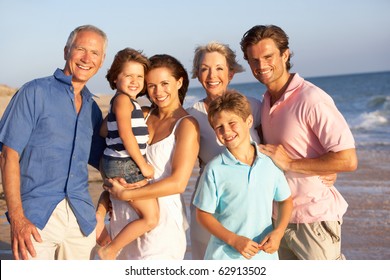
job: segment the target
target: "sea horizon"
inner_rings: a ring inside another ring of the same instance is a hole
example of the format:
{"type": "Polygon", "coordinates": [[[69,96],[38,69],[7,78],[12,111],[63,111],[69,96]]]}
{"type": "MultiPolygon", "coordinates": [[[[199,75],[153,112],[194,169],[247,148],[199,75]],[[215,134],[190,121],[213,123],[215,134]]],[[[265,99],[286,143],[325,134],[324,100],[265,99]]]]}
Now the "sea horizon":
{"type": "MultiPolygon", "coordinates": [[[[291,73],[297,73],[302,77],[308,80],[315,79],[327,78],[338,77],[349,76],[373,74],[390,73],[390,70],[379,70],[377,71],[364,72],[348,73],[333,74],[325,75],[305,76],[300,74],[301,73],[292,71],[291,73]]],[[[258,87],[265,87],[256,80],[253,78],[254,79],[250,81],[236,82],[231,82],[229,86],[230,88],[234,88],[235,85],[240,86],[244,84],[256,84],[260,86],[258,87]]],[[[203,90],[203,87],[197,82],[196,81],[196,79],[191,79],[190,77],[190,82],[189,86],[188,91],[193,90],[203,90]],[[196,85],[191,84],[196,83],[196,85]]],[[[94,94],[98,96],[101,95],[112,95],[116,92],[114,90],[109,93],[99,92],[94,94]]],[[[2,85],[7,85],[3,83],[2,85]]]]}
{"type": "MultiPolygon", "coordinates": [[[[381,71],[379,70],[377,71],[362,72],[350,73],[333,74],[325,75],[305,76],[298,72],[292,71],[289,73],[297,73],[302,77],[309,80],[312,79],[330,78],[335,77],[351,76],[360,75],[365,75],[386,73],[390,72],[390,70],[383,70],[381,71]]],[[[254,79],[253,81],[239,82],[233,82],[229,84],[232,88],[234,85],[238,85],[254,83],[258,84],[263,87],[258,81],[253,78],[254,79]]],[[[198,88],[202,89],[202,85],[197,85],[190,88],[198,88]]]]}

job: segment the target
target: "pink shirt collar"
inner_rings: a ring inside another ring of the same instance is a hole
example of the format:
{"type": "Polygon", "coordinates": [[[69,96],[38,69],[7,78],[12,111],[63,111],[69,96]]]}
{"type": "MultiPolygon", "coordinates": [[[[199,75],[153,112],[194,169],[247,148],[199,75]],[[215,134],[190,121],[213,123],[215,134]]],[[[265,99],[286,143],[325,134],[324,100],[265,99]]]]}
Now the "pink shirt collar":
{"type": "MultiPolygon", "coordinates": [[[[304,81],[305,80],[301,77],[300,77],[298,73],[292,73],[294,76],[283,95],[277,100],[270,110],[270,114],[282,103],[286,100],[294,93],[296,89],[300,87],[304,81]]],[[[267,106],[270,107],[270,104],[271,96],[268,90],[267,90],[264,96],[264,102],[265,100],[267,106]]]]}

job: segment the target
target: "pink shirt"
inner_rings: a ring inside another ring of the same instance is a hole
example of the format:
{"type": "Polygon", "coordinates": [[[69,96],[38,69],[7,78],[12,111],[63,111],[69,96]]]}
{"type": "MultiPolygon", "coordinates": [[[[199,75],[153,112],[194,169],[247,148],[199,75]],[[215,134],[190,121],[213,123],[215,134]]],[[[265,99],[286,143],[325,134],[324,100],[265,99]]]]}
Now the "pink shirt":
{"type": "MultiPolygon", "coordinates": [[[[261,120],[265,143],[272,144],[282,144],[291,158],[295,159],[304,158],[316,158],[330,151],[335,152],[355,147],[354,139],[346,121],[337,108],[331,97],[319,88],[295,74],[286,91],[278,101],[270,109],[270,94],[266,91],[262,104],[261,120]]],[[[317,221],[332,221],[341,220],[343,215],[346,211],[348,204],[334,186],[328,187],[321,183],[319,176],[313,176],[292,172],[284,172],[290,187],[294,205],[290,223],[311,223],[317,221]]]]}

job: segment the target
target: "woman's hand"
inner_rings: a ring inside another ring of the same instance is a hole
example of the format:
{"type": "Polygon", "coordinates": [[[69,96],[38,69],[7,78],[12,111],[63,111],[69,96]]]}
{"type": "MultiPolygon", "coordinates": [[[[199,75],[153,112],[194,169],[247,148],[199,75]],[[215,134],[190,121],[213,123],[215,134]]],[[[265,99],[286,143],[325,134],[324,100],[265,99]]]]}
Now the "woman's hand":
{"type": "Polygon", "coordinates": [[[124,192],[126,189],[122,184],[124,180],[123,178],[116,178],[110,179],[112,178],[106,178],[104,179],[103,188],[107,191],[115,198],[120,200],[124,200],[123,197],[124,192]]]}
{"type": "Polygon", "coordinates": [[[115,198],[121,200],[130,201],[132,200],[131,191],[131,190],[139,188],[143,186],[141,182],[133,183],[128,183],[122,178],[106,178],[104,179],[103,188],[106,190],[115,198]]]}

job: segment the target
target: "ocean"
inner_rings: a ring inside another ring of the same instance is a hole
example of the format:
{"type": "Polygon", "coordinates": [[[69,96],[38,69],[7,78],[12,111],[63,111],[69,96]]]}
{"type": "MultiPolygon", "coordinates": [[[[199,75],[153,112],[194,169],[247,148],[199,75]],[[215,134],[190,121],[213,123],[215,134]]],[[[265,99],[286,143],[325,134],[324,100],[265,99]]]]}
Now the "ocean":
{"type": "MultiPolygon", "coordinates": [[[[345,118],[351,129],[356,142],[357,149],[378,150],[390,150],[390,71],[387,72],[356,74],[309,78],[304,78],[321,88],[332,97],[336,105],[345,118]]],[[[256,81],[256,82],[238,84],[231,84],[230,87],[235,89],[248,96],[252,96],[261,100],[266,89],[263,85],[256,81]]],[[[205,93],[202,87],[197,88],[190,88],[187,94],[184,105],[186,109],[197,101],[205,97],[205,93]]]]}

